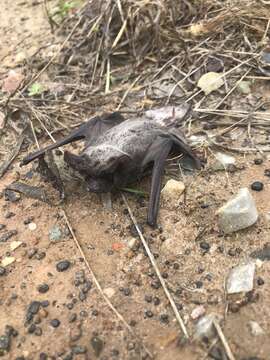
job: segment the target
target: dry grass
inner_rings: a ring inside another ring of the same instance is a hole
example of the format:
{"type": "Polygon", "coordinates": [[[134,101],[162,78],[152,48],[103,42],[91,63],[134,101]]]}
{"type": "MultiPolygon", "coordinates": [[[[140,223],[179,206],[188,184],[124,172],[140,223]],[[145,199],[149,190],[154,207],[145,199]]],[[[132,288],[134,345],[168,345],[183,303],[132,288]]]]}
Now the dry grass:
{"type": "MultiPolygon", "coordinates": [[[[137,113],[157,104],[176,104],[186,100],[194,103],[197,107],[215,110],[222,108],[228,109],[228,103],[238,83],[248,76],[257,75],[259,54],[267,42],[269,25],[267,14],[267,5],[257,1],[232,1],[194,0],[190,1],[162,0],[110,0],[87,2],[77,13],[66,19],[56,33],[62,42],[55,54],[49,57],[47,48],[41,50],[29,60],[26,72],[27,77],[23,87],[9,98],[4,97],[0,104],[7,115],[11,114],[14,108],[24,112],[36,128],[45,130],[50,137],[57,131],[75,126],[84,118],[98,112],[117,109],[129,113],[137,113]],[[204,72],[217,71],[225,75],[225,94],[217,93],[214,100],[212,96],[205,97],[197,88],[197,80],[204,72]],[[50,80],[47,86],[48,90],[40,95],[30,97],[28,93],[29,85],[36,81],[41,83],[44,72],[50,80]],[[55,90],[51,83],[57,84],[62,90],[55,90]]],[[[219,116],[214,113],[199,111],[196,119],[219,116]]],[[[265,118],[256,115],[255,122],[261,125],[265,118]]],[[[235,122],[233,115],[228,122],[235,122]]]]}

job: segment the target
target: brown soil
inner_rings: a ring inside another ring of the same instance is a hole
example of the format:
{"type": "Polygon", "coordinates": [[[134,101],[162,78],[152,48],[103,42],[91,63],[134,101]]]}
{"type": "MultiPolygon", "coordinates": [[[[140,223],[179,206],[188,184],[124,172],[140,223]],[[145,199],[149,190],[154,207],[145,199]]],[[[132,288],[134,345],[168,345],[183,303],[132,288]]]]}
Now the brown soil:
{"type": "MultiPolygon", "coordinates": [[[[210,359],[206,345],[197,343],[181,344],[179,327],[162,289],[155,289],[155,276],[149,261],[141,246],[131,251],[128,246],[134,235],[131,223],[119,194],[113,195],[113,212],[105,211],[99,196],[87,193],[80,187],[73,183],[66,201],[59,207],[22,197],[18,202],[7,202],[3,196],[0,200],[0,224],[7,226],[0,232],[0,236],[8,230],[17,230],[17,234],[6,242],[0,244],[0,257],[15,256],[15,262],[8,267],[8,273],[0,278],[0,334],[4,333],[6,325],[12,325],[19,333],[12,340],[10,351],[2,359],[43,359],[39,353],[46,353],[49,359],[67,359],[75,345],[86,346],[87,354],[73,355],[73,359],[92,359],[97,358],[90,340],[96,335],[105,343],[99,359],[145,359],[142,342],[156,359],[165,360],[179,359],[188,360],[210,359]],[[138,337],[134,337],[110,310],[93,284],[84,301],[80,300],[82,286],[74,285],[75,275],[80,269],[85,271],[86,279],[93,281],[66,226],[61,209],[65,211],[88,260],[98,280],[113,304],[133,328],[138,337]],[[42,329],[41,336],[29,333],[29,327],[25,318],[28,305],[33,301],[49,300],[49,306],[43,309],[35,316],[36,326],[42,329]],[[65,234],[59,242],[52,242],[49,237],[49,230],[57,224],[65,234]],[[70,260],[71,267],[63,272],[58,272],[55,265],[61,260],[70,260]],[[15,240],[22,241],[22,245],[14,251],[10,251],[10,244],[15,240]],[[49,291],[43,294],[37,290],[38,286],[45,283],[49,285],[49,291]],[[145,295],[159,298],[160,304],[145,301],[145,295]],[[38,227],[32,232],[25,221],[30,218],[38,227]],[[49,322],[53,319],[60,319],[60,327],[53,328],[49,322]],[[168,314],[168,322],[159,319],[162,314],[168,314]],[[153,317],[146,316],[146,311],[152,311],[153,317]],[[76,315],[71,323],[71,313],[76,315]],[[31,257],[34,248],[38,252],[31,257]]],[[[244,169],[226,175],[223,171],[210,173],[205,171],[197,175],[186,175],[184,181],[187,187],[186,195],[175,205],[162,204],[159,217],[162,233],[144,226],[145,236],[175,300],[182,307],[181,314],[191,335],[195,331],[196,322],[190,318],[192,310],[201,304],[207,313],[227,314],[223,327],[226,338],[236,359],[248,359],[255,355],[261,359],[270,359],[270,321],[270,286],[269,277],[270,265],[267,261],[257,268],[253,297],[247,304],[234,313],[226,311],[228,302],[224,294],[224,280],[232,267],[248,259],[250,253],[268,243],[269,229],[269,201],[270,179],[264,176],[264,171],[268,166],[267,160],[261,165],[254,165],[254,156],[245,157],[237,156],[237,161],[244,169]],[[215,215],[216,210],[241,187],[249,186],[255,180],[262,180],[265,186],[263,192],[252,192],[260,214],[259,222],[251,228],[226,237],[219,235],[215,215]],[[264,335],[252,336],[248,323],[252,320],[258,322],[264,330],[264,335]],[[200,244],[203,240],[211,246],[209,252],[203,253],[200,244]],[[266,282],[260,287],[257,282],[259,276],[266,282]],[[201,229],[205,229],[203,235],[199,236],[201,229]],[[203,204],[209,205],[206,209],[203,204]]],[[[3,75],[19,61],[36,51],[50,34],[50,29],[43,11],[43,2],[6,1],[0,13],[1,48],[0,57],[3,61],[3,75]]],[[[22,170],[16,163],[0,182],[0,192],[18,177],[32,185],[39,185],[52,192],[50,185],[43,182],[36,172],[31,179],[25,180],[25,174],[31,169],[31,165],[22,170]]],[[[134,196],[127,197],[139,223],[145,222],[147,199],[142,201],[134,196]]]]}

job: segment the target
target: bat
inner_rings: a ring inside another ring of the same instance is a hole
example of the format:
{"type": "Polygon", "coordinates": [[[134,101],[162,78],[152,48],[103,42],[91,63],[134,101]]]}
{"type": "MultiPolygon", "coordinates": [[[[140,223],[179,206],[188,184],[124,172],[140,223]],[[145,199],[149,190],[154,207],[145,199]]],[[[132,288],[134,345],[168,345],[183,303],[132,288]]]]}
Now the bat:
{"type": "Polygon", "coordinates": [[[183,120],[189,112],[189,106],[184,103],[181,107],[181,116],[175,117],[174,111],[171,117],[163,118],[133,118],[125,120],[119,112],[110,113],[95,117],[85,122],[61,140],[27,156],[22,160],[21,165],[25,165],[36,159],[43,157],[46,152],[79,140],[84,140],[85,145],[83,150],[78,156],[68,151],[64,151],[64,161],[73,169],[79,172],[86,182],[88,191],[99,193],[109,192],[113,189],[122,188],[143,177],[147,169],[152,168],[151,188],[148,208],[147,221],[150,226],[155,227],[157,223],[161,188],[166,159],[170,153],[185,154],[193,160],[196,168],[200,169],[201,165],[200,161],[193,152],[179,128],[179,120],[183,120]]]}

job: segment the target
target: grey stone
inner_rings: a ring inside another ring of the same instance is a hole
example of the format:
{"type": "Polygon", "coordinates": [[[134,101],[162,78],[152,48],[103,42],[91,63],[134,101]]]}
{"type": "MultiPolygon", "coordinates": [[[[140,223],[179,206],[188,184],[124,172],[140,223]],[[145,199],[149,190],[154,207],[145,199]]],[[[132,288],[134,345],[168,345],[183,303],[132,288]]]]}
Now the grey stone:
{"type": "Polygon", "coordinates": [[[253,285],[255,270],[255,263],[249,263],[247,264],[238,266],[232,269],[229,274],[226,283],[227,294],[231,294],[243,292],[248,292],[252,290],[253,289],[253,285]]]}
{"type": "Polygon", "coordinates": [[[242,188],[235,197],[231,199],[223,206],[217,211],[219,226],[222,231],[227,234],[232,233],[239,230],[244,229],[256,223],[258,218],[258,214],[254,200],[252,196],[247,188],[242,188]]]}
{"type": "Polygon", "coordinates": [[[259,336],[264,334],[264,331],[260,325],[255,321],[249,321],[248,326],[250,327],[251,333],[254,336],[259,336]]]}
{"type": "Polygon", "coordinates": [[[236,160],[235,158],[227,154],[218,152],[218,153],[215,154],[216,160],[217,161],[213,164],[212,168],[217,171],[220,170],[224,170],[231,166],[235,164],[236,160]]]}
{"type": "Polygon", "coordinates": [[[197,322],[196,327],[195,338],[198,339],[206,338],[210,339],[215,337],[216,335],[216,331],[214,326],[214,322],[220,323],[221,319],[219,315],[212,313],[209,314],[203,317],[197,322]]]}
{"type": "Polygon", "coordinates": [[[49,231],[49,239],[53,242],[57,242],[61,240],[62,238],[62,232],[60,228],[56,225],[52,227],[49,231]]]}

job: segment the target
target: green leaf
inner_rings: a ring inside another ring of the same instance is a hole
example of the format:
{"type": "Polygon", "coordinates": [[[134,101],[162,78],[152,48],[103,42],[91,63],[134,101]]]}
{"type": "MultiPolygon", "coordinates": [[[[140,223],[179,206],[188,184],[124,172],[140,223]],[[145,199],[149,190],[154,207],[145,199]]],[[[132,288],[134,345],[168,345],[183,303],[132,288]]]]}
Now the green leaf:
{"type": "Polygon", "coordinates": [[[120,190],[127,192],[133,193],[141,196],[146,196],[147,194],[147,193],[143,191],[138,189],[126,188],[120,188],[120,190]]]}
{"type": "Polygon", "coordinates": [[[33,96],[41,94],[45,90],[43,86],[41,85],[43,84],[37,83],[33,83],[30,87],[28,91],[29,95],[29,96],[33,96]]]}

